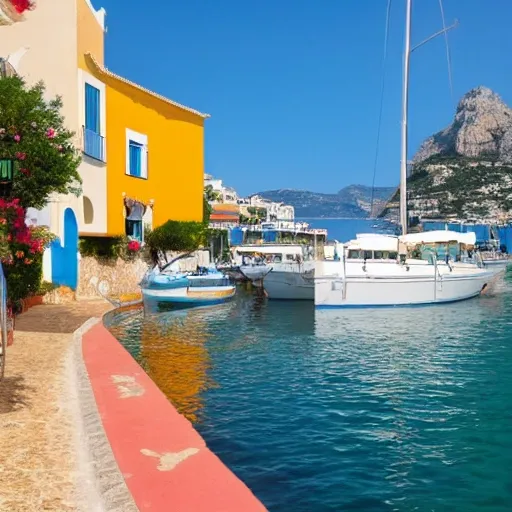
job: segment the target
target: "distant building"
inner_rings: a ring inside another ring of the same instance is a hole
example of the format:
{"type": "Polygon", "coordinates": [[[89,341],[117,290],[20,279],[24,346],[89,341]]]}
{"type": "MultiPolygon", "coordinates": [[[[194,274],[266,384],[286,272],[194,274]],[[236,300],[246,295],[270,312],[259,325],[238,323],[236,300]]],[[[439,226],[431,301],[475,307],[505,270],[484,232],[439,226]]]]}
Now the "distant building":
{"type": "Polygon", "coordinates": [[[214,178],[211,174],[204,174],[204,188],[211,187],[213,191],[217,193],[218,199],[212,202],[226,203],[233,204],[238,204],[238,195],[235,189],[223,185],[223,180],[214,178]]]}

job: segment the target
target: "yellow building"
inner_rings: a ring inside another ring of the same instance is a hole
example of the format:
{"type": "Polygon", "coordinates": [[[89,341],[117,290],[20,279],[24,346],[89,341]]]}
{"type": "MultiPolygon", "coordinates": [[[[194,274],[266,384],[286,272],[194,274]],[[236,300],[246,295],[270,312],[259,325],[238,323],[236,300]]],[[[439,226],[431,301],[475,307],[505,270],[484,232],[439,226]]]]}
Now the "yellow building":
{"type": "Polygon", "coordinates": [[[63,111],[67,127],[77,134],[76,143],[84,155],[80,170],[83,194],[79,199],[72,196],[58,196],[44,211],[34,214],[40,224],[47,224],[59,237],[64,235],[64,211],[70,209],[75,213],[80,234],[87,236],[113,236],[125,234],[142,239],[144,223],[154,228],[168,220],[202,220],[203,196],[204,121],[209,116],[154,93],[107,70],[104,63],[105,10],[95,9],[89,0],[52,0],[38,3],[37,9],[27,14],[25,23],[2,28],[0,43],[0,56],[12,56],[17,70],[30,84],[43,79],[50,95],[61,95],[64,103],[63,111]]]}

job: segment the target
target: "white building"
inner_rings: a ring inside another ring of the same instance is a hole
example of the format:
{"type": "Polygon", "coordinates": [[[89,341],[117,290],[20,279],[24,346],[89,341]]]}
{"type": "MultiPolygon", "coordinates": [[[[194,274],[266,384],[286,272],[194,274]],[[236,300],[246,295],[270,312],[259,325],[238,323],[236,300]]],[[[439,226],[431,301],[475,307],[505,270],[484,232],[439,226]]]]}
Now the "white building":
{"type": "Polygon", "coordinates": [[[252,207],[261,208],[265,208],[267,212],[267,217],[266,221],[275,223],[277,228],[293,228],[294,222],[295,222],[294,207],[290,205],[287,205],[281,202],[274,202],[266,199],[256,194],[245,199],[239,200],[239,204],[243,204],[252,207]]]}
{"type": "Polygon", "coordinates": [[[234,204],[238,204],[239,200],[238,195],[235,189],[223,185],[223,180],[214,178],[211,174],[204,174],[204,188],[211,186],[213,191],[217,193],[219,197],[216,202],[223,203],[234,204]]]}

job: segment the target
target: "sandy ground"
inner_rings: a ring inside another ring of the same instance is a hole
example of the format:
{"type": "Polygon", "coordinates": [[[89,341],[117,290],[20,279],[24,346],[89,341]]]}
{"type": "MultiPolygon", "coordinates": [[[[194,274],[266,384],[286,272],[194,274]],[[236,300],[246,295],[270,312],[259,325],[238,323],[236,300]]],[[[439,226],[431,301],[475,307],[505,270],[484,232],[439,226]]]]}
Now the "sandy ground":
{"type": "Polygon", "coordinates": [[[81,366],[80,339],[71,334],[91,317],[101,317],[111,306],[98,300],[60,305],[36,306],[16,319],[15,344],[8,349],[5,377],[0,383],[0,512],[67,511],[135,510],[126,495],[124,480],[116,473],[117,467],[111,456],[110,444],[106,443],[99,418],[95,416],[95,403],[87,391],[88,380],[81,366]],[[100,484],[94,471],[103,471],[109,477],[100,484]],[[96,453],[91,453],[90,439],[97,441],[96,453]],[[100,497],[107,495],[106,504],[100,497]]]}

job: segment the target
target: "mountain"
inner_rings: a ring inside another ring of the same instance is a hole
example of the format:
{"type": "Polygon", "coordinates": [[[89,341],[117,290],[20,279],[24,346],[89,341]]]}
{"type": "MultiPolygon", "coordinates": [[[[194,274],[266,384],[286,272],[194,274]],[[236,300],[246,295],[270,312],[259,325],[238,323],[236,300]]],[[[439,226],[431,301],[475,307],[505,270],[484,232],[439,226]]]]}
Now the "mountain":
{"type": "MultiPolygon", "coordinates": [[[[485,87],[478,87],[465,94],[458,104],[453,121],[449,126],[425,140],[414,157],[411,174],[408,180],[408,207],[411,215],[426,218],[455,218],[459,220],[494,223],[512,220],[512,111],[497,94],[485,87]]],[[[399,197],[396,193],[381,215],[396,217],[399,197]]]]}
{"type": "MultiPolygon", "coordinates": [[[[367,218],[370,210],[372,188],[364,185],[351,185],[333,194],[319,193],[302,190],[286,189],[273,190],[258,192],[260,196],[271,201],[280,202],[294,206],[296,218],[311,218],[315,217],[328,218],[342,217],[347,218],[367,218]]],[[[375,187],[374,192],[374,211],[380,211],[387,201],[395,191],[395,187],[375,187]]]]}
{"type": "Polygon", "coordinates": [[[423,143],[413,159],[413,163],[422,162],[435,155],[456,156],[463,156],[471,158],[493,158],[503,162],[512,163],[512,109],[506,105],[500,97],[488,88],[482,86],[469,91],[459,102],[453,122],[446,128],[430,137],[423,143]]]}

